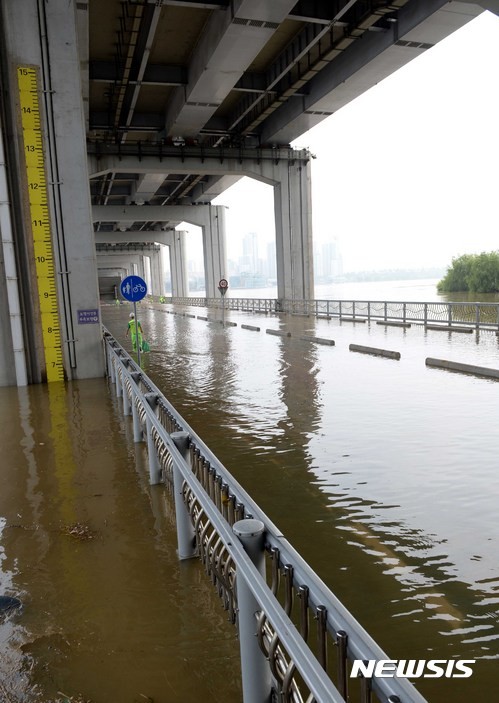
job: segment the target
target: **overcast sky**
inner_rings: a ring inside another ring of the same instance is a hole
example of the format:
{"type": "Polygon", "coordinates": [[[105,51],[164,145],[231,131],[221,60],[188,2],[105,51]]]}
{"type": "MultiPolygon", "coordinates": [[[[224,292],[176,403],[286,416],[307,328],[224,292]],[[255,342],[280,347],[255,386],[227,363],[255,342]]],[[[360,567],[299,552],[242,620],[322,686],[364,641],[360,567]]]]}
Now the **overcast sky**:
{"type": "MultiPolygon", "coordinates": [[[[298,139],[292,146],[309,148],[316,157],[312,164],[312,195],[314,243],[337,239],[342,252],[345,271],[446,266],[457,255],[499,249],[498,205],[499,201],[499,17],[485,13],[370,90],[298,139]]],[[[273,189],[245,177],[213,202],[227,206],[228,256],[233,259],[239,255],[244,234],[255,230],[262,244],[274,237],[273,189]]]]}

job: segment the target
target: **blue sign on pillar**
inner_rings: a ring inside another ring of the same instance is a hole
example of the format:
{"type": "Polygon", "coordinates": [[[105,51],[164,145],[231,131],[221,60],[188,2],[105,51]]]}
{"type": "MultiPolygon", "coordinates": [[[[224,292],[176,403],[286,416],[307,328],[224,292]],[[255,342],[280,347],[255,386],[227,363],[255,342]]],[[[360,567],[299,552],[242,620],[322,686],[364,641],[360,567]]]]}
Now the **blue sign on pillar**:
{"type": "Polygon", "coordinates": [[[123,298],[131,302],[137,302],[143,299],[147,293],[147,283],[140,277],[135,275],[131,275],[123,279],[120,285],[120,290],[123,298]]]}

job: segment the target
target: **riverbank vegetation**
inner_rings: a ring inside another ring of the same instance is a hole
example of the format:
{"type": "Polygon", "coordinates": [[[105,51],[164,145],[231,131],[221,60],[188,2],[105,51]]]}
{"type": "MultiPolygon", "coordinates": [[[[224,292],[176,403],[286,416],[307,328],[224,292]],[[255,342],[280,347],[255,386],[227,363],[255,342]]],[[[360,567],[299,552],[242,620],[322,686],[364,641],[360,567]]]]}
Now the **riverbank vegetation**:
{"type": "Polygon", "coordinates": [[[467,254],[454,259],[445,276],[437,285],[437,291],[442,292],[461,292],[494,293],[499,292],[499,251],[483,252],[477,255],[467,254]]]}

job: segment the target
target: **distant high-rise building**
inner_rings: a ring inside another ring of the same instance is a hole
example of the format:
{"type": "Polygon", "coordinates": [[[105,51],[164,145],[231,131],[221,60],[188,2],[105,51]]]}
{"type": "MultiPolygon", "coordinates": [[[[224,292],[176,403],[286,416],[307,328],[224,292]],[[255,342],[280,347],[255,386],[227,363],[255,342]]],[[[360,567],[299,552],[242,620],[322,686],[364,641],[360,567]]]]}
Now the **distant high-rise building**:
{"type": "Polygon", "coordinates": [[[320,244],[314,251],[314,271],[316,279],[330,280],[343,274],[343,265],[341,251],[337,239],[320,244]]]}
{"type": "Polygon", "coordinates": [[[266,267],[264,273],[267,279],[277,279],[276,260],[276,248],[275,241],[267,242],[266,251],[266,262],[265,260],[266,267]]]}
{"type": "Polygon", "coordinates": [[[241,268],[253,273],[256,273],[258,269],[258,242],[257,233],[251,232],[244,236],[242,244],[243,250],[241,268]]]}

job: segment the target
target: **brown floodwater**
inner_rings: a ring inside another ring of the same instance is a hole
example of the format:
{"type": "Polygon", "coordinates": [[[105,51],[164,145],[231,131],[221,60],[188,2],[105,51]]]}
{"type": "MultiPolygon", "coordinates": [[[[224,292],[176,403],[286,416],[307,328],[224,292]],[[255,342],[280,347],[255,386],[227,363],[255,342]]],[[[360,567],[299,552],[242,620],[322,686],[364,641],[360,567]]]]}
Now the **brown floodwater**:
{"type": "MultiPolygon", "coordinates": [[[[431,703],[462,703],[491,697],[499,667],[499,563],[498,559],[499,523],[497,519],[499,436],[496,429],[499,405],[498,381],[433,369],[425,366],[427,356],[499,368],[499,339],[493,332],[464,334],[425,330],[421,325],[405,329],[286,315],[277,317],[236,312],[225,313],[237,326],[224,329],[219,323],[143,309],[140,314],[154,351],[144,358],[144,369],[298,550],[392,658],[460,658],[476,660],[470,679],[424,679],[417,686],[431,703]],[[349,352],[350,343],[400,351],[400,361],[349,352]],[[335,347],[314,345],[300,339],[302,333],[336,340],[335,347]],[[265,334],[266,328],[285,329],[292,336],[281,338],[265,334]],[[260,326],[260,333],[242,329],[244,323],[260,326]]],[[[103,316],[111,331],[122,341],[126,310],[107,308],[103,316]]],[[[190,313],[220,319],[222,312],[191,307],[190,313]]]]}
{"type": "MultiPolygon", "coordinates": [[[[142,306],[139,315],[153,350],[143,358],[144,370],[371,635],[394,658],[476,659],[471,679],[420,680],[418,687],[431,703],[494,700],[499,656],[498,469],[499,441],[497,430],[499,395],[496,381],[426,368],[426,355],[499,368],[498,338],[492,333],[465,335],[426,331],[421,327],[401,329],[290,316],[278,317],[231,312],[227,315],[238,326],[223,329],[221,325],[142,306]],[[351,353],[349,342],[401,351],[400,361],[351,353]],[[302,333],[335,339],[335,347],[316,346],[299,339],[302,333]],[[265,328],[286,328],[293,336],[285,339],[265,334],[265,328]],[[261,326],[260,333],[240,328],[243,323],[261,326]]],[[[148,701],[240,701],[238,645],[235,633],[197,560],[178,564],[172,507],[167,488],[149,487],[144,446],[133,444],[131,422],[103,380],[20,389],[0,389],[1,436],[3,452],[0,504],[0,594],[20,597],[24,608],[0,622],[2,686],[24,692],[12,701],[55,700],[59,691],[97,703],[148,701]]],[[[124,345],[128,306],[102,308],[105,325],[124,345]]],[[[202,308],[191,308],[190,314],[207,314],[202,308]]]]}
{"type": "Polygon", "coordinates": [[[128,422],[122,420],[104,379],[76,383],[0,389],[0,434],[2,447],[0,509],[0,594],[19,597],[23,608],[0,619],[0,702],[73,700],[97,703],[126,703],[199,700],[216,702],[240,700],[238,645],[234,632],[198,561],[177,562],[171,499],[163,486],[149,487],[143,445],[134,445],[128,422]]]}

